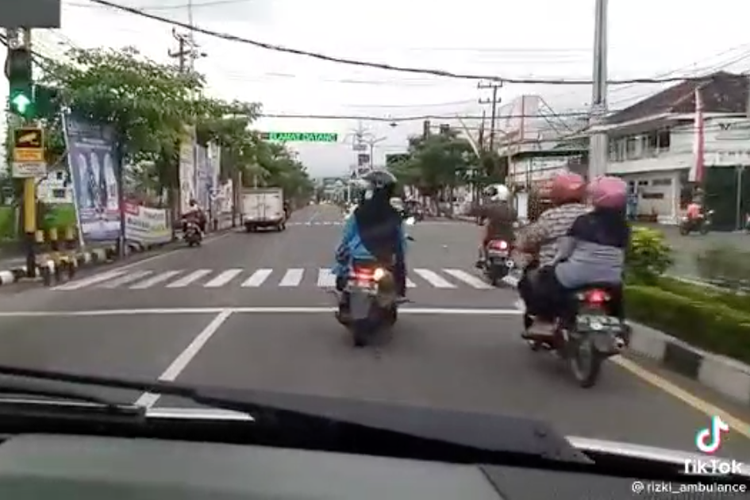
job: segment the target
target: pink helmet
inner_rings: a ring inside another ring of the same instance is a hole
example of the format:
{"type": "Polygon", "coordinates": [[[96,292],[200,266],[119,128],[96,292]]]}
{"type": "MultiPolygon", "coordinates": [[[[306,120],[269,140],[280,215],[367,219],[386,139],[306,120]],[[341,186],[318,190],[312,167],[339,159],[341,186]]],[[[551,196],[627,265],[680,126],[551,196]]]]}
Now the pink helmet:
{"type": "Polygon", "coordinates": [[[594,207],[601,208],[620,208],[626,206],[628,188],[626,182],[616,177],[604,176],[597,178],[590,182],[588,189],[589,196],[594,207]]]}
{"type": "Polygon", "coordinates": [[[570,172],[564,172],[556,175],[551,181],[549,188],[549,195],[552,201],[557,204],[582,202],[585,196],[585,191],[586,183],[584,178],[577,174],[570,172]]]}

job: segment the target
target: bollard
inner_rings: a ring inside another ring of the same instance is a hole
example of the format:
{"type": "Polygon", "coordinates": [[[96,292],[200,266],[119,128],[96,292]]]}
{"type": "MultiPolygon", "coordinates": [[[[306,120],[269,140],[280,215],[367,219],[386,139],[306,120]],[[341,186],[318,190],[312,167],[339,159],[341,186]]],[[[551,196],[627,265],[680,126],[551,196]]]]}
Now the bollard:
{"type": "Polygon", "coordinates": [[[54,266],[54,278],[55,282],[59,284],[62,280],[62,272],[63,260],[58,255],[54,255],[52,259],[54,266]]]}
{"type": "Polygon", "coordinates": [[[77,244],[74,226],[66,226],[64,229],[64,236],[65,244],[67,248],[72,249],[76,248],[77,244]]]}
{"type": "Polygon", "coordinates": [[[68,280],[73,279],[76,273],[78,264],[78,261],[75,255],[73,255],[68,257],[68,264],[67,268],[68,272],[68,280]]]}
{"type": "Polygon", "coordinates": [[[51,286],[52,284],[52,275],[50,271],[49,266],[41,266],[39,269],[43,282],[44,286],[51,286]]]}
{"type": "Polygon", "coordinates": [[[50,243],[52,251],[60,251],[58,229],[55,227],[49,229],[48,236],[50,243]]]}

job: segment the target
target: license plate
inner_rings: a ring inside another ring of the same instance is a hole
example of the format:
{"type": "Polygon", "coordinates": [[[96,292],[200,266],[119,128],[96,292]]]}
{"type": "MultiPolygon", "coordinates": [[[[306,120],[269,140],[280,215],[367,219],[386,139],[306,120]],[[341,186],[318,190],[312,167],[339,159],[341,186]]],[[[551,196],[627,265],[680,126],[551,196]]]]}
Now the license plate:
{"type": "Polygon", "coordinates": [[[585,314],[577,316],[576,321],[577,330],[580,332],[607,333],[618,332],[623,330],[622,324],[619,318],[611,316],[601,315],[588,315],[585,314]]]}
{"type": "Polygon", "coordinates": [[[488,257],[494,257],[507,258],[508,256],[508,252],[506,251],[500,251],[492,250],[488,251],[488,257]]]}

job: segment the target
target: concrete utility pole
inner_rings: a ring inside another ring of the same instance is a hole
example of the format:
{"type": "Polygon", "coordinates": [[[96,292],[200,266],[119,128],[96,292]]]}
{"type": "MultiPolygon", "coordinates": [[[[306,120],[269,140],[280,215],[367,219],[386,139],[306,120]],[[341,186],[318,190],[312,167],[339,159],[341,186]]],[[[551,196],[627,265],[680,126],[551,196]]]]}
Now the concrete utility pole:
{"type": "Polygon", "coordinates": [[[494,150],[494,145],[496,126],[497,105],[502,101],[498,96],[498,89],[502,87],[502,82],[496,81],[486,83],[480,82],[476,85],[478,89],[492,89],[491,99],[479,99],[478,104],[490,104],[491,106],[490,122],[489,143],[488,147],[490,152],[494,150]]]}
{"type": "MultiPolygon", "coordinates": [[[[593,69],[593,82],[592,97],[589,126],[594,127],[603,125],[607,110],[607,78],[608,74],[607,63],[607,22],[608,0],[596,0],[593,69]]],[[[606,175],[608,155],[608,144],[606,132],[596,132],[590,136],[588,176],[590,180],[598,176],[606,175]]]]}
{"type": "Polygon", "coordinates": [[[187,68],[187,64],[190,60],[192,67],[192,57],[194,53],[194,47],[191,35],[180,34],[173,28],[172,35],[178,43],[178,49],[175,51],[169,50],[168,55],[169,57],[178,59],[179,71],[184,73],[187,68]]]}

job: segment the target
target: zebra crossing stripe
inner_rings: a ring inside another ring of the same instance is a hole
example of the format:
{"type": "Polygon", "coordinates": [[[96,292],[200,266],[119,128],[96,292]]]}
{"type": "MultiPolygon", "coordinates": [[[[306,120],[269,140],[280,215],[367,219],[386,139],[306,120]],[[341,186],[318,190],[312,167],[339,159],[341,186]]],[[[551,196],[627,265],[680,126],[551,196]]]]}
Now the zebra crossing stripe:
{"type": "Polygon", "coordinates": [[[127,274],[106,282],[102,284],[98,285],[98,288],[111,289],[134,282],[141,279],[153,274],[153,271],[147,270],[145,271],[137,271],[130,274],[127,274]]]}
{"type": "Polygon", "coordinates": [[[52,290],[62,290],[66,291],[71,290],[77,290],[94,284],[103,282],[118,277],[127,271],[122,270],[114,270],[112,271],[92,276],[79,280],[74,281],[58,286],[52,288],[52,290]]]}
{"type": "Polygon", "coordinates": [[[210,269],[199,269],[165,286],[168,288],[184,288],[204,277],[211,273],[213,271],[210,269]]]}
{"type": "Polygon", "coordinates": [[[330,288],[335,287],[336,277],[330,269],[320,268],[318,275],[317,286],[323,288],[330,288]]]}
{"type": "Polygon", "coordinates": [[[452,288],[456,288],[456,286],[445,279],[436,273],[432,271],[427,269],[423,269],[415,268],[414,272],[427,281],[433,286],[437,288],[447,289],[452,288]]]}
{"type": "Polygon", "coordinates": [[[244,270],[237,268],[233,269],[229,269],[224,271],[214,278],[208,282],[203,285],[206,288],[216,288],[221,287],[233,280],[237,276],[244,270]]]}
{"type": "Polygon", "coordinates": [[[172,271],[167,271],[130,286],[130,288],[135,290],[140,289],[145,289],[157,284],[162,283],[174,277],[182,272],[181,270],[176,270],[172,271]]]}
{"type": "Polygon", "coordinates": [[[286,272],[278,286],[283,287],[294,287],[299,286],[303,278],[304,274],[304,269],[294,268],[296,269],[290,269],[286,272]]]}
{"type": "Polygon", "coordinates": [[[241,285],[241,287],[260,287],[267,279],[272,273],[272,269],[258,269],[245,281],[241,285]]]}
{"type": "Polygon", "coordinates": [[[478,277],[474,275],[470,274],[465,271],[458,269],[443,269],[443,272],[457,279],[466,283],[475,288],[480,289],[490,289],[495,288],[489,284],[478,277]]]}

